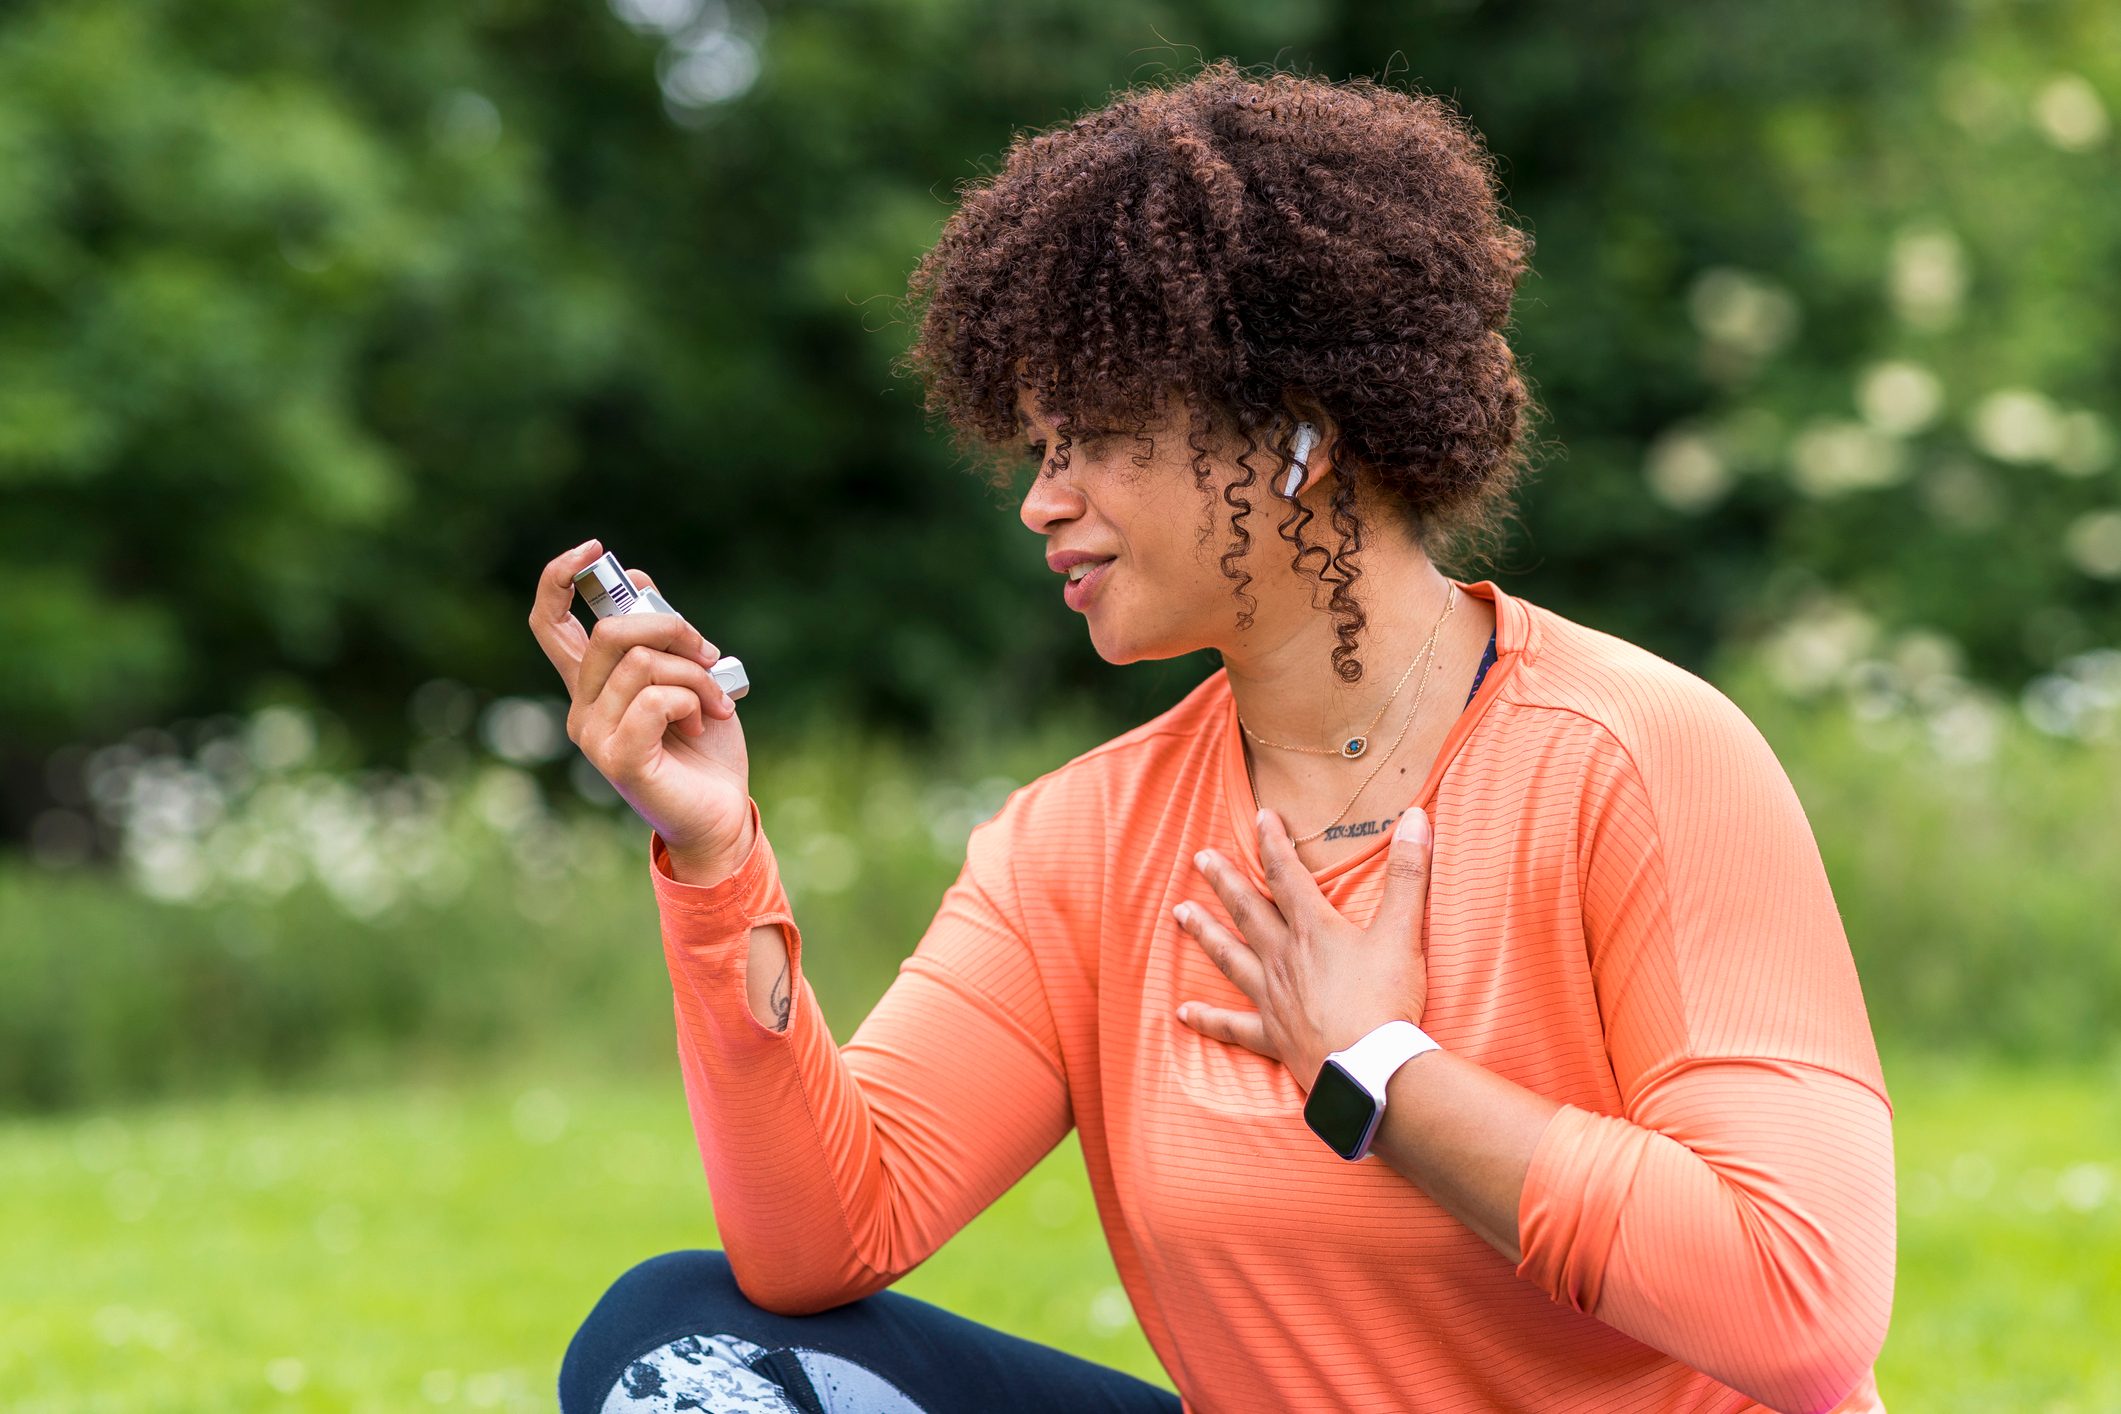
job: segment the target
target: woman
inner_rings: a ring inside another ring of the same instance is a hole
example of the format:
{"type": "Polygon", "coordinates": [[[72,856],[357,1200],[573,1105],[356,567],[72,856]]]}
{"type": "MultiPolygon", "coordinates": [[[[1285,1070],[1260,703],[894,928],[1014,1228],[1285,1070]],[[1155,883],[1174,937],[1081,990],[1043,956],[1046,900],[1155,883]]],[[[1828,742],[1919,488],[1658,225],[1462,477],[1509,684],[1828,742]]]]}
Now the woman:
{"type": "Polygon", "coordinates": [[[1101,1220],[1133,1309],[1189,1410],[1873,1410],[1895,1260],[1890,1109],[1845,936],[1802,806],[1761,734],[1715,687],[1650,653],[1500,589],[1442,575],[1435,562],[1495,528],[1522,467],[1529,396],[1500,332],[1531,243],[1503,221],[1480,141],[1442,102],[1372,85],[1246,74],[1223,62],[1013,145],[1001,172],[971,189],[911,281],[920,334],[906,358],[971,446],[1024,448],[1040,465],[1020,509],[1102,656],[1115,664],[1217,648],[1224,664],[1172,709],[1020,788],[970,839],[965,866],[897,980],[843,1049],[831,1041],[748,780],[741,726],[705,670],[717,649],[669,615],[603,620],[586,639],[568,609],[571,575],[602,550],[594,541],[547,565],[532,625],[571,689],[570,735],[646,819],[689,1104],[725,1251],[665,1254],[624,1275],[577,1333],[560,1375],[565,1410],[1176,1410],[1170,1393],[886,1290],[1077,1128],[1101,1220]]]}

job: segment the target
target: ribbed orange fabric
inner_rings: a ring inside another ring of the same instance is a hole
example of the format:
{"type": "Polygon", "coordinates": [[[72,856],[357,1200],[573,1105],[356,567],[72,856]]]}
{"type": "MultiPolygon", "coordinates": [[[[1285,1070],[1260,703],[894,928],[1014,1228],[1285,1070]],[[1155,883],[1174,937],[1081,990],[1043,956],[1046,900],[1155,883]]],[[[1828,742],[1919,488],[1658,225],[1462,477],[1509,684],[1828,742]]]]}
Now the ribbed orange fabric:
{"type": "MultiPolygon", "coordinates": [[[[1445,1046],[1563,1105],[1541,1137],[1520,1203],[1523,1263],[1513,1266],[1377,1157],[1349,1165],[1331,1154],[1302,1121],[1303,1090],[1281,1064],[1201,1035],[1174,1018],[1180,1000],[1252,1006],[1169,916],[1182,897],[1228,919],[1190,858],[1213,845],[1264,886],[1232,697],[1219,670],[1170,710],[1020,788],[970,838],[965,866],[895,982],[843,1048],[835,1047],[804,975],[803,947],[765,834],[733,877],[708,888],[673,881],[661,839],[650,842],[685,1085],[724,1248],[751,1299],[787,1314],[823,1309],[883,1288],[925,1259],[1076,1127],[1111,1254],[1149,1340],[1191,1410],[1880,1410],[1870,1371],[1890,1314],[1895,1248],[1890,1108],[1845,934],[1802,806],[1769,746],[1738,708],[1706,681],[1640,648],[1481,582],[1460,585],[1496,605],[1497,661],[1447,739],[1417,799],[1434,819],[1425,1028],[1445,1046]],[[750,1015],[744,978],[751,925],[782,924],[797,972],[791,1027],[776,1033],[750,1015]]],[[[1381,894],[1388,835],[1313,877],[1336,908],[1366,926],[1381,894]]]]}

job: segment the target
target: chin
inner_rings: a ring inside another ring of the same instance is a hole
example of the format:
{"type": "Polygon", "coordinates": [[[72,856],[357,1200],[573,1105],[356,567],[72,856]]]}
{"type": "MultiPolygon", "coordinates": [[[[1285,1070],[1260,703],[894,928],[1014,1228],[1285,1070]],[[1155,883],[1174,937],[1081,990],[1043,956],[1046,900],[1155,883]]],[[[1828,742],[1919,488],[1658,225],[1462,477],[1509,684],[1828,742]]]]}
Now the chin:
{"type": "Polygon", "coordinates": [[[1093,646],[1103,660],[1110,664],[1119,665],[1137,660],[1138,655],[1131,651],[1132,646],[1122,639],[1102,631],[1093,622],[1088,631],[1093,646]]]}
{"type": "Polygon", "coordinates": [[[1130,632],[1093,620],[1089,626],[1093,647],[1105,661],[1116,666],[1140,661],[1163,660],[1179,657],[1205,646],[1204,642],[1165,632],[1145,634],[1138,631],[1130,632]]]}

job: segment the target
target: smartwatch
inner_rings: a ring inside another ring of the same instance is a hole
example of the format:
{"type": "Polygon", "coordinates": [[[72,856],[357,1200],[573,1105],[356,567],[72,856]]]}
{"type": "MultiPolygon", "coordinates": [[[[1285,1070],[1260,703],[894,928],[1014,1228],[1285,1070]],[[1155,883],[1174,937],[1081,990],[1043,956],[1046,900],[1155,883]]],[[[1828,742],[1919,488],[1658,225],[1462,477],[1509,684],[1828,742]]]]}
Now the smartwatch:
{"type": "Polygon", "coordinates": [[[1351,1162],[1365,1158],[1384,1112],[1388,1082],[1403,1063],[1441,1046],[1418,1026],[1403,1019],[1383,1023],[1346,1048],[1332,1053],[1326,1058],[1308,1096],[1303,1115],[1310,1128],[1340,1157],[1351,1162]]]}

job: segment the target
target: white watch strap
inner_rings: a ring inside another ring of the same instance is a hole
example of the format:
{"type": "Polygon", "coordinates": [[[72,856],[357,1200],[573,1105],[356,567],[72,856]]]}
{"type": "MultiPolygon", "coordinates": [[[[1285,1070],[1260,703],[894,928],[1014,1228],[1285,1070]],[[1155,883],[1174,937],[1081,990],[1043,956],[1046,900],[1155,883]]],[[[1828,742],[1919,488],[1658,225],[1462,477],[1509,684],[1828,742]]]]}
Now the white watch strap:
{"type": "Polygon", "coordinates": [[[1336,1060],[1382,1104],[1385,1100],[1387,1084],[1397,1069],[1407,1061],[1432,1050],[1441,1049],[1440,1045],[1417,1025],[1403,1019],[1383,1023],[1343,1050],[1334,1053],[1328,1058],[1336,1060]]]}

